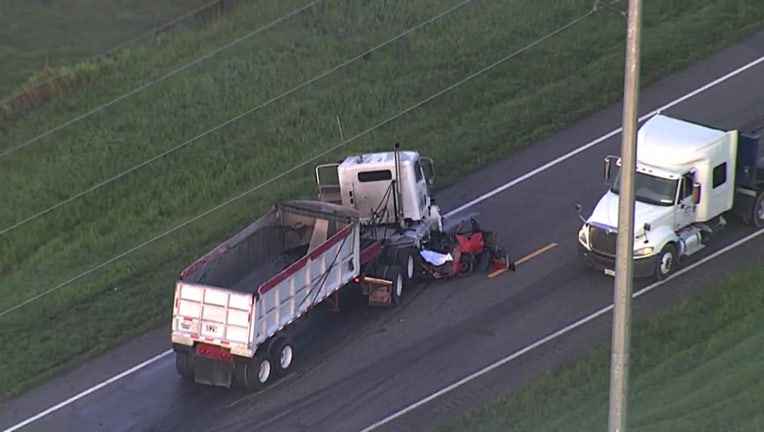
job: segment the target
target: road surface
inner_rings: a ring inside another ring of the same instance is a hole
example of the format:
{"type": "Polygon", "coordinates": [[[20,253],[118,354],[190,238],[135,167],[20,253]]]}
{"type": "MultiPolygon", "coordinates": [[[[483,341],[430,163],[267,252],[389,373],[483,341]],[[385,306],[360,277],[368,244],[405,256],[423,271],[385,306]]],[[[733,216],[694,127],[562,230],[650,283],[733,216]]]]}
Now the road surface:
{"type": "MultiPolygon", "coordinates": [[[[575,254],[576,233],[580,223],[572,207],[577,201],[589,212],[605,189],[601,177],[603,156],[620,152],[620,135],[616,134],[472,206],[484,227],[496,230],[515,258],[526,257],[515,272],[489,278],[477,276],[464,280],[419,287],[405,293],[405,304],[394,310],[368,308],[348,298],[339,314],[318,308],[303,324],[297,341],[304,359],[294,375],[259,394],[182,384],[174,370],[173,357],[167,355],[18,429],[26,431],[213,431],[358,431],[378,423],[379,430],[426,431],[497,395],[516,389],[529,379],[584,352],[609,338],[612,315],[607,313],[425,403],[419,401],[473,373],[612,303],[612,279],[582,267],[575,254]],[[394,415],[414,403],[417,407],[399,416],[394,415]]],[[[449,211],[613,131],[621,122],[621,105],[615,105],[439,193],[440,206],[449,211]]],[[[164,327],[0,406],[0,427],[9,428],[169,348],[169,329],[164,327]]],[[[750,130],[764,125],[764,61],[664,111],[669,114],[724,127],[750,130]]],[[[643,91],[640,113],[644,114],[674,100],[764,55],[764,32],[643,91]]],[[[642,319],[703,290],[725,275],[754,260],[764,252],[764,241],[759,237],[640,297],[634,304],[636,318],[642,319]]],[[[733,219],[728,228],[687,265],[753,232],[733,219]]]]}

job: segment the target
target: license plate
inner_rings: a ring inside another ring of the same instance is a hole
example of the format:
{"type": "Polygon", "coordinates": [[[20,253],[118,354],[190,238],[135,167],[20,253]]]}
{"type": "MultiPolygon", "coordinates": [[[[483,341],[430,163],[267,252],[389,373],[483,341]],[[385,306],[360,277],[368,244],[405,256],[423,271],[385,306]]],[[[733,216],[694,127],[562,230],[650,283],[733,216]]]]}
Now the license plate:
{"type": "Polygon", "coordinates": [[[606,269],[608,268],[604,269],[604,274],[610,276],[615,276],[615,271],[611,269],[606,269]]]}

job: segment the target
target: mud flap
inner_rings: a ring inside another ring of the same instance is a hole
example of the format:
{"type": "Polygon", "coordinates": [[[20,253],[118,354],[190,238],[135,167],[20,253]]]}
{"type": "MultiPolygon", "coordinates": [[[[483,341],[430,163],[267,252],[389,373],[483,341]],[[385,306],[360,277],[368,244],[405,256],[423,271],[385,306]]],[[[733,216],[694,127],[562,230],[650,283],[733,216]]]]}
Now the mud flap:
{"type": "Polygon", "coordinates": [[[218,360],[197,356],[195,360],[195,368],[194,379],[197,384],[203,384],[213,386],[224,387],[230,389],[232,385],[234,364],[233,362],[218,360]]]}
{"type": "Polygon", "coordinates": [[[391,281],[382,278],[370,276],[365,276],[362,281],[366,286],[365,290],[368,290],[368,304],[371,306],[392,306],[392,291],[393,287],[391,281]]]}
{"type": "Polygon", "coordinates": [[[385,285],[381,286],[372,286],[368,296],[368,304],[371,306],[390,306],[392,302],[392,285],[385,285]]]}

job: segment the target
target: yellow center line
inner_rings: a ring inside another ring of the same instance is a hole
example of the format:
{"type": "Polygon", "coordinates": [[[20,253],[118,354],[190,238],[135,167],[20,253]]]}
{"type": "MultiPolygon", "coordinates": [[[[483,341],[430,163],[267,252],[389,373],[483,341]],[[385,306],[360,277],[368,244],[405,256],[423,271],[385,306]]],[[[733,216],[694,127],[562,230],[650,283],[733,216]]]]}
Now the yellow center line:
{"type": "Polygon", "coordinates": [[[536,257],[559,245],[556,243],[551,243],[521,258],[514,263],[517,265],[519,265],[530,260],[531,259],[536,257]]]}
{"type": "MultiPolygon", "coordinates": [[[[516,261],[515,260],[515,265],[519,265],[532,259],[559,245],[556,243],[551,243],[534,251],[516,261]]],[[[247,394],[230,404],[229,407],[230,408],[244,401],[253,399],[254,398],[263,392],[263,390],[248,394],[247,394]]],[[[295,374],[291,374],[268,388],[272,388],[294,379],[295,374]]],[[[487,275],[488,278],[492,278],[508,270],[504,268],[495,271],[487,275]]]]}
{"type": "MultiPolygon", "coordinates": [[[[557,243],[551,243],[521,258],[515,262],[516,266],[528,261],[529,260],[536,257],[557,246],[557,243]]],[[[507,271],[507,268],[502,268],[495,271],[487,275],[488,278],[492,278],[507,271]]]]}

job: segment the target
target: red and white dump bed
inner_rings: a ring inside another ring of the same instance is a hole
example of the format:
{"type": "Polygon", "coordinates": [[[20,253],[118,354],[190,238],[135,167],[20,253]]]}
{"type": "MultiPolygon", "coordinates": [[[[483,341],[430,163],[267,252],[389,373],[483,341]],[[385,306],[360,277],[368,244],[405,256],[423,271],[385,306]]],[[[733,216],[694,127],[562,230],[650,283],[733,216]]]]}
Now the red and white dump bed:
{"type": "Polygon", "coordinates": [[[252,358],[263,343],[355,278],[360,273],[360,227],[356,211],[343,206],[317,201],[292,201],[277,205],[269,212],[195,262],[182,272],[176,284],[175,301],[172,325],[172,343],[192,347],[197,341],[197,352],[188,355],[198,355],[199,345],[210,351],[220,347],[221,358],[231,360],[233,356],[252,358]]]}

